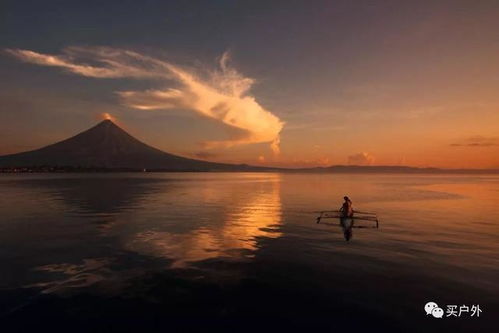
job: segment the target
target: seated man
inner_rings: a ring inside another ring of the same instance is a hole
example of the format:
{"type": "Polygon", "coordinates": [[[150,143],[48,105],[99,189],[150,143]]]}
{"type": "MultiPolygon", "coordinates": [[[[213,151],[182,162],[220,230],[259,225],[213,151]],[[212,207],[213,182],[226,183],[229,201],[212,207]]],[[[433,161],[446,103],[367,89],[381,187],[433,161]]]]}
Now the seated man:
{"type": "Polygon", "coordinates": [[[347,197],[349,196],[345,196],[344,199],[344,204],[343,202],[341,209],[340,207],[340,212],[343,217],[351,217],[353,216],[353,212],[352,201],[347,197]]]}

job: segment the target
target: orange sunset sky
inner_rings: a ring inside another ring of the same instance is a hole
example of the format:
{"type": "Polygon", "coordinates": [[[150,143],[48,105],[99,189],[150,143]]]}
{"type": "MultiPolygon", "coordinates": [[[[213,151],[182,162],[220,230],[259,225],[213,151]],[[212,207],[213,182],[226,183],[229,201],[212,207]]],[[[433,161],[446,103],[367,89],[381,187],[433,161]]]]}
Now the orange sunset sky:
{"type": "Polygon", "coordinates": [[[51,5],[32,2],[4,5],[1,11],[2,51],[0,58],[0,155],[30,150],[64,139],[92,126],[107,113],[116,119],[118,124],[142,141],[168,152],[204,160],[271,166],[299,167],[343,164],[428,166],[451,168],[499,168],[499,2],[495,1],[353,1],[227,2],[206,2],[194,4],[165,3],[152,6],[102,4],[98,7],[65,4],[51,5]]]}

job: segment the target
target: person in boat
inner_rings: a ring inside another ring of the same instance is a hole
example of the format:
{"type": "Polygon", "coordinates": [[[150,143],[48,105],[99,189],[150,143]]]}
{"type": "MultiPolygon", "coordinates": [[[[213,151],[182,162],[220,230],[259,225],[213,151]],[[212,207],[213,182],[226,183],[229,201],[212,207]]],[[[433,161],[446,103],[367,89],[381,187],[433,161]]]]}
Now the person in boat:
{"type": "Polygon", "coordinates": [[[340,207],[340,212],[343,218],[344,217],[352,217],[353,215],[353,211],[352,202],[349,198],[348,196],[344,196],[344,201],[341,208],[340,207]]]}

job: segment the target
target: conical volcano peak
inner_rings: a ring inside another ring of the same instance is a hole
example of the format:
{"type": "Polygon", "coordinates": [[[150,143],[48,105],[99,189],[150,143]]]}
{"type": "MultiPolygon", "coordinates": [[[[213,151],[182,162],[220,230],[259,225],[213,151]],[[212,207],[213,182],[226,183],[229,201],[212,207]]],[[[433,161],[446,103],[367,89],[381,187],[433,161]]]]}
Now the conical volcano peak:
{"type": "Polygon", "coordinates": [[[104,115],[104,119],[99,122],[95,125],[87,130],[87,131],[90,130],[97,128],[103,129],[107,128],[111,128],[118,129],[122,131],[124,131],[116,122],[115,118],[110,116],[111,115],[104,115]]]}
{"type": "Polygon", "coordinates": [[[130,137],[131,139],[136,140],[122,128],[116,124],[113,120],[109,119],[105,119],[96,124],[96,125],[81,133],[79,135],[87,133],[92,133],[95,135],[125,135],[130,137]]]}
{"type": "Polygon", "coordinates": [[[105,119],[101,121],[96,125],[93,127],[106,127],[113,126],[119,128],[120,128],[117,124],[110,119],[105,119]]]}
{"type": "Polygon", "coordinates": [[[159,170],[182,171],[230,170],[236,166],[190,159],[167,153],[152,147],[138,140],[121,128],[111,118],[106,118],[91,128],[65,140],[33,151],[4,156],[0,156],[0,168],[24,167],[37,168],[49,166],[58,168],[65,167],[84,169],[89,168],[124,169],[135,170],[159,170]]]}

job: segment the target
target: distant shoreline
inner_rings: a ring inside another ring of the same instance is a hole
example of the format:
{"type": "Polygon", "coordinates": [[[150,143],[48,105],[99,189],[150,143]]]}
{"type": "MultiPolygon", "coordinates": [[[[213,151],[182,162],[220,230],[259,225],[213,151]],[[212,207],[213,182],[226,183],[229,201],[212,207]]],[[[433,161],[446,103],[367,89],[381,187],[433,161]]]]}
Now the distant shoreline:
{"type": "Polygon", "coordinates": [[[8,174],[19,173],[138,173],[153,172],[157,173],[166,172],[177,172],[175,173],[196,172],[218,173],[225,172],[259,172],[264,173],[268,172],[291,173],[340,174],[470,174],[474,175],[479,174],[483,175],[488,174],[499,174],[499,169],[451,169],[429,168],[423,168],[400,166],[345,166],[341,165],[328,167],[302,168],[291,169],[287,168],[259,167],[246,165],[234,165],[234,168],[220,169],[148,169],[126,168],[81,167],[76,167],[66,166],[62,167],[56,166],[24,167],[14,167],[0,168],[0,173],[8,174]]]}

